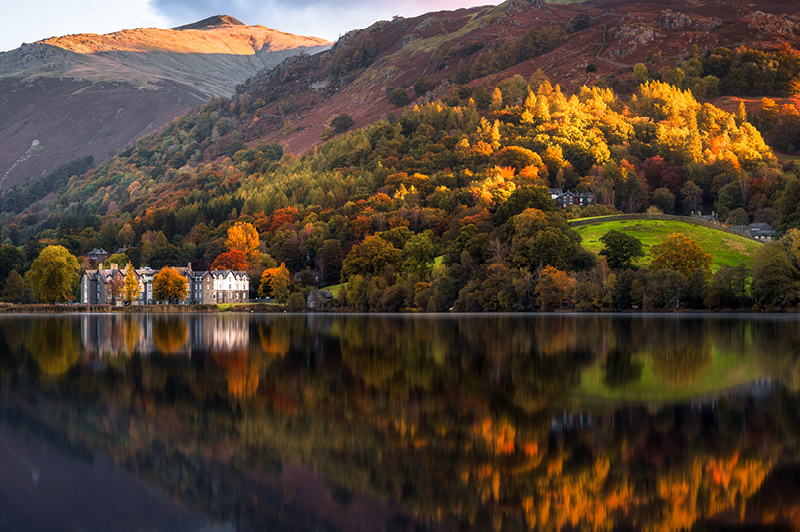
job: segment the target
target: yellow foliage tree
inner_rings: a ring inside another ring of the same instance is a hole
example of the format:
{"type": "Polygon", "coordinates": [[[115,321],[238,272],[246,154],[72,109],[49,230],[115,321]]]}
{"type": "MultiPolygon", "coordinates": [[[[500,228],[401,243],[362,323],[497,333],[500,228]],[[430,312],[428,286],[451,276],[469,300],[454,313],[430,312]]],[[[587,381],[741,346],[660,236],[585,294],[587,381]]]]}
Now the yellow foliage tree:
{"type": "Polygon", "coordinates": [[[126,268],[123,295],[125,302],[130,305],[138,299],[140,293],[138,280],[136,278],[136,274],[131,263],[129,262],[126,268]]]}
{"type": "Polygon", "coordinates": [[[37,301],[50,303],[59,302],[66,303],[72,291],[73,284],[79,279],[77,259],[63,246],[51,245],[44,249],[33,263],[26,276],[28,282],[37,301]]]}
{"type": "Polygon", "coordinates": [[[243,252],[246,256],[249,263],[253,264],[257,263],[260,257],[259,250],[259,236],[258,232],[253,225],[248,222],[238,222],[229,228],[227,234],[226,247],[230,250],[235,250],[243,252]]]}
{"type": "Polygon", "coordinates": [[[158,301],[165,301],[173,303],[177,303],[186,299],[188,287],[188,282],[186,278],[173,268],[166,267],[153,277],[153,296],[158,301]]]}
{"type": "Polygon", "coordinates": [[[711,274],[711,269],[713,261],[713,257],[702,249],[697,242],[680,233],[674,233],[661,243],[652,247],[651,251],[653,258],[651,265],[654,270],[667,269],[679,272],[688,278],[695,270],[702,269],[707,279],[711,274]]]}
{"type": "Polygon", "coordinates": [[[278,303],[284,304],[291,293],[292,283],[291,275],[283,262],[279,267],[267,269],[262,275],[258,292],[260,296],[265,297],[272,295],[278,303]]]}

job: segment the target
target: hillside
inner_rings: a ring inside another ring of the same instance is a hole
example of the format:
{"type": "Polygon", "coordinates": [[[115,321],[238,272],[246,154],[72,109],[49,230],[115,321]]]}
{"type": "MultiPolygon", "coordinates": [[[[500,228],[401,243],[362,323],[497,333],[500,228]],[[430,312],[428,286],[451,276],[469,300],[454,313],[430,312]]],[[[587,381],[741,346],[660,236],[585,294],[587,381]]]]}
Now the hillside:
{"type": "Polygon", "coordinates": [[[143,134],[157,129],[173,118],[208,101],[214,95],[232,95],[235,87],[260,70],[276,66],[288,57],[304,52],[313,53],[330,45],[322,39],[295,36],[260,26],[247,26],[229,17],[216,17],[182,29],[168,30],[151,28],[128,30],[106,35],[82,34],[46,39],[0,55],[0,189],[28,182],[56,169],[60,164],[80,156],[92,155],[97,163],[105,160],[110,153],[121,150],[143,134]]]}
{"type": "Polygon", "coordinates": [[[800,5],[776,1],[745,5],[729,0],[698,2],[686,0],[620,1],[594,1],[580,4],[551,5],[535,0],[511,0],[496,6],[430,13],[414,18],[379,22],[366,29],[347,33],[330,51],[311,58],[297,59],[253,77],[243,88],[249,98],[271,102],[262,111],[261,121],[242,124],[242,136],[246,141],[258,139],[284,143],[295,154],[321,143],[320,134],[333,117],[347,112],[359,127],[403,110],[386,98],[389,90],[400,87],[417,103],[451,96],[455,86],[493,85],[505,78],[520,74],[526,80],[538,72],[570,93],[585,84],[611,87],[622,94],[631,94],[639,85],[633,74],[634,65],[642,63],[652,76],[661,73],[666,81],[687,85],[699,96],[721,93],[749,97],[759,91],[727,89],[726,70],[707,72],[704,66],[682,64],[693,55],[700,58],[721,47],[771,49],[784,42],[797,48],[800,37],[800,5]],[[723,76],[721,85],[706,89],[708,75],[723,76]],[[430,81],[417,95],[415,83],[425,75],[430,81]],[[296,100],[288,111],[278,106],[293,96],[296,100]],[[284,127],[288,117],[292,127],[284,127]]]}
{"type": "MultiPolygon", "coordinates": [[[[665,238],[674,233],[681,233],[698,242],[703,249],[712,255],[714,259],[713,267],[716,271],[721,265],[735,266],[739,264],[753,265],[757,251],[764,245],[757,241],[705,226],[676,221],[640,220],[605,221],[600,219],[590,225],[576,227],[575,230],[581,235],[583,247],[594,253],[598,253],[605,247],[599,239],[611,230],[616,230],[637,238],[642,242],[645,253],[648,254],[651,247],[662,242],[665,238]]],[[[649,254],[641,263],[646,264],[650,262],[649,254]]]]}

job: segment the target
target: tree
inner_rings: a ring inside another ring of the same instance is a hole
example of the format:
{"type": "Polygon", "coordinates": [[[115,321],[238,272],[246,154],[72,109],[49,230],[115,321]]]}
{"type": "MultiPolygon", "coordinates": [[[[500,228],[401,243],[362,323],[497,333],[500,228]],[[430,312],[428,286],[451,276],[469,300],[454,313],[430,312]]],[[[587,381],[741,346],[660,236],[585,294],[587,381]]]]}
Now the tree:
{"type": "Polygon", "coordinates": [[[568,273],[551,266],[547,266],[539,273],[539,283],[535,289],[535,293],[539,301],[542,310],[548,310],[554,308],[563,309],[564,305],[570,302],[575,285],[575,281],[568,273]]]}
{"type": "Polygon", "coordinates": [[[247,257],[244,252],[237,250],[230,250],[217,257],[211,267],[212,270],[246,271],[248,268],[248,262],[247,257]]]}
{"type": "Polygon", "coordinates": [[[694,271],[699,269],[703,271],[706,278],[710,277],[713,257],[702,249],[699,244],[680,233],[674,233],[668,237],[661,243],[652,247],[651,252],[653,256],[652,264],[653,270],[667,269],[679,272],[688,278],[694,271]]]}
{"type": "Polygon", "coordinates": [[[123,298],[129,305],[133,304],[138,298],[140,294],[140,290],[139,281],[137,280],[135,271],[131,263],[129,262],[126,267],[126,272],[124,284],[123,298]]]}
{"type": "Polygon", "coordinates": [[[116,305],[117,301],[124,293],[125,285],[125,281],[124,277],[116,273],[111,277],[110,286],[110,290],[112,297],[112,305],[116,305]]]}
{"type": "Polygon", "coordinates": [[[335,284],[339,282],[340,272],[342,266],[343,256],[343,252],[341,242],[336,239],[324,240],[321,250],[317,254],[317,262],[322,278],[323,286],[335,284]]]}
{"type": "Polygon", "coordinates": [[[427,93],[432,91],[435,89],[435,85],[431,79],[427,74],[424,74],[414,82],[414,90],[417,97],[421,97],[427,93]]]}
{"type": "Polygon", "coordinates": [[[105,264],[108,268],[112,264],[119,266],[127,264],[131,261],[126,254],[111,254],[105,262],[105,264]]]}
{"type": "Polygon", "coordinates": [[[599,254],[605,257],[609,266],[613,269],[626,269],[631,267],[634,260],[645,256],[641,241],[634,237],[617,230],[611,230],[599,239],[604,244],[604,248],[599,254]]]}
{"type": "Polygon", "coordinates": [[[435,258],[437,254],[437,248],[433,242],[427,234],[418,234],[411,238],[405,245],[402,252],[402,270],[408,274],[416,274],[419,279],[426,279],[434,265],[435,258]]]}
{"type": "Polygon", "coordinates": [[[33,262],[26,278],[33,292],[34,298],[38,301],[52,303],[58,302],[67,303],[74,287],[79,278],[77,260],[64,246],[51,245],[45,248],[33,262]]]}
{"type": "Polygon", "coordinates": [[[2,293],[2,301],[12,303],[18,302],[22,299],[25,292],[25,283],[23,278],[16,270],[12,270],[6,277],[2,293]]]}
{"type": "Polygon", "coordinates": [[[355,122],[350,115],[346,114],[341,114],[334,118],[331,122],[331,127],[336,134],[344,133],[353,126],[355,122]]]}
{"type": "Polygon", "coordinates": [[[379,236],[369,236],[362,244],[354,246],[343,262],[342,273],[345,277],[356,274],[365,275],[365,274],[380,275],[383,271],[385,266],[392,264],[395,265],[400,261],[402,254],[401,250],[396,249],[393,245],[379,236]]]}
{"type": "Polygon", "coordinates": [[[23,262],[22,254],[16,246],[6,244],[2,244],[0,247],[0,281],[5,280],[12,270],[17,270],[21,269],[23,262]]]}
{"type": "Polygon", "coordinates": [[[166,267],[153,277],[153,296],[158,301],[166,301],[172,303],[178,303],[185,300],[187,296],[188,286],[188,280],[175,269],[170,267],[166,267]]]}
{"type": "Polygon", "coordinates": [[[238,222],[229,228],[227,234],[226,247],[230,250],[240,251],[244,253],[249,263],[253,264],[257,263],[260,257],[259,248],[259,236],[258,232],[253,225],[248,222],[238,222]]]}
{"type": "Polygon", "coordinates": [[[398,107],[403,107],[407,105],[412,101],[404,89],[400,88],[396,88],[392,89],[387,89],[388,102],[398,107]]]}
{"type": "Polygon", "coordinates": [[[279,303],[283,304],[287,301],[291,293],[293,284],[290,273],[283,262],[279,267],[265,270],[262,276],[258,292],[261,297],[267,297],[270,295],[279,303]]]}

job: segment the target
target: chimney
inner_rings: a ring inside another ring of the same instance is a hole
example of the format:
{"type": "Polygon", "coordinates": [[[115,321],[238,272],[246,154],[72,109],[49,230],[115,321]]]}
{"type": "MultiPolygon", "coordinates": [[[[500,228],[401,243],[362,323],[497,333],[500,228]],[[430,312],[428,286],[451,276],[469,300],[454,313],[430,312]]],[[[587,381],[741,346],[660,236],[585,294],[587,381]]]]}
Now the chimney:
{"type": "Polygon", "coordinates": [[[113,270],[118,270],[118,264],[113,263],[110,265],[110,269],[113,270]]]}
{"type": "Polygon", "coordinates": [[[102,270],[103,268],[103,264],[101,261],[98,265],[98,270],[102,270]]]}

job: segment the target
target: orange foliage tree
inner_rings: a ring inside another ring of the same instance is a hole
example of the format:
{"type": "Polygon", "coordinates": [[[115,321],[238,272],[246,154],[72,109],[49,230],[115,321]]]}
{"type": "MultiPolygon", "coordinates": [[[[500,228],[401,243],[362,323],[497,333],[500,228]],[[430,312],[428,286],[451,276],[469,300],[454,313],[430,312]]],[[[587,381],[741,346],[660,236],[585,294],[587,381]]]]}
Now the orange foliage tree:
{"type": "Polygon", "coordinates": [[[230,250],[218,256],[212,265],[212,270],[221,270],[244,271],[248,270],[248,262],[247,257],[244,252],[237,250],[230,250]]]}
{"type": "Polygon", "coordinates": [[[227,234],[226,247],[232,251],[239,251],[245,254],[249,263],[253,264],[257,262],[259,258],[259,236],[258,232],[253,225],[248,222],[238,222],[229,228],[227,234]]]}

